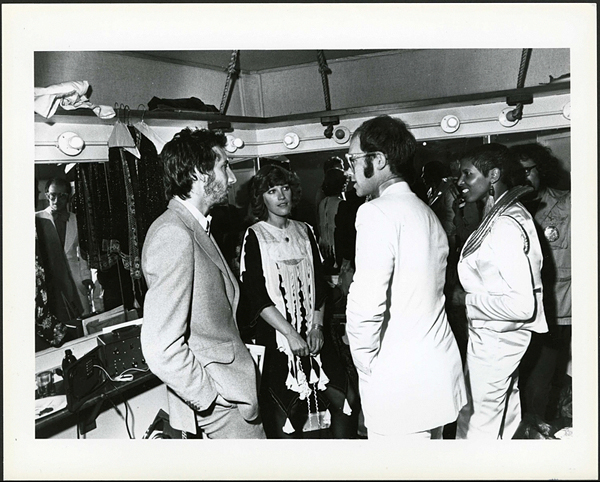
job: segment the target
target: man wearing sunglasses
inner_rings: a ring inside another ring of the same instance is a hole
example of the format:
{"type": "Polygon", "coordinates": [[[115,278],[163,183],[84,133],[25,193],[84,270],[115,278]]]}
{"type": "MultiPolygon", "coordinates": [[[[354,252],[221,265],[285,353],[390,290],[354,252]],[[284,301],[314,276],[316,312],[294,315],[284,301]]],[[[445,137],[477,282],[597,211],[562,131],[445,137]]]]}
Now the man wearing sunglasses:
{"type": "Polygon", "coordinates": [[[455,422],[459,411],[466,401],[465,385],[458,347],[446,317],[443,291],[448,250],[447,237],[440,222],[432,210],[411,191],[407,182],[410,178],[417,143],[402,121],[385,115],[364,122],[353,134],[347,158],[355,181],[357,195],[371,199],[360,207],[357,214],[356,271],[349,291],[347,307],[347,330],[352,356],[358,372],[361,402],[369,439],[421,439],[442,438],[443,425],[455,422]]]}
{"type": "Polygon", "coordinates": [[[63,178],[54,178],[47,182],[45,188],[45,195],[49,202],[49,206],[45,209],[36,213],[36,227],[39,240],[42,262],[46,271],[48,290],[48,306],[60,321],[68,321],[74,319],[83,314],[87,314],[91,312],[88,294],[94,287],[90,270],[86,261],[81,254],[78,235],[76,215],[68,210],[68,205],[71,195],[71,185],[63,178]]]}

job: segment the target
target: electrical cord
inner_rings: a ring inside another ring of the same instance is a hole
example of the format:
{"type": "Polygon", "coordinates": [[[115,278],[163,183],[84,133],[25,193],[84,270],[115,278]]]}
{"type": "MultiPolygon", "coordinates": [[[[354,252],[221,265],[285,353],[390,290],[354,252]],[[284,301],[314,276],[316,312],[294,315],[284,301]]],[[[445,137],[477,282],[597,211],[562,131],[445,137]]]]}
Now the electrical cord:
{"type": "Polygon", "coordinates": [[[124,418],[121,412],[112,400],[113,399],[109,399],[110,402],[117,413],[118,415],[124,419],[125,424],[128,435],[130,439],[136,438],[132,436],[131,430],[130,430],[128,421],[129,415],[129,408],[128,403],[123,394],[122,397],[123,403],[125,407],[125,416],[124,418]]]}
{"type": "MultiPolygon", "coordinates": [[[[133,380],[134,376],[130,373],[126,373],[132,371],[145,372],[149,371],[149,368],[143,369],[134,368],[130,368],[125,370],[115,377],[111,377],[104,367],[97,365],[92,366],[102,370],[105,374],[115,389],[118,389],[114,382],[125,382],[133,380]]],[[[123,394],[121,394],[125,408],[125,415],[124,419],[127,432],[130,439],[134,439],[131,432],[128,421],[129,417],[129,405],[123,394]]],[[[118,409],[112,400],[109,398],[111,403],[119,415],[122,416],[118,409]]]]}
{"type": "Polygon", "coordinates": [[[125,406],[125,423],[127,432],[130,439],[134,439],[134,438],[131,433],[128,422],[129,410],[129,405],[123,394],[122,395],[123,402],[125,406]]]}
{"type": "Polygon", "coordinates": [[[132,368],[127,369],[122,372],[113,379],[108,372],[102,366],[98,365],[93,365],[93,367],[100,368],[106,375],[110,381],[115,382],[125,382],[132,381],[134,377],[133,374],[126,374],[127,372],[132,371],[146,372],[150,370],[148,368],[144,369],[132,368]]]}

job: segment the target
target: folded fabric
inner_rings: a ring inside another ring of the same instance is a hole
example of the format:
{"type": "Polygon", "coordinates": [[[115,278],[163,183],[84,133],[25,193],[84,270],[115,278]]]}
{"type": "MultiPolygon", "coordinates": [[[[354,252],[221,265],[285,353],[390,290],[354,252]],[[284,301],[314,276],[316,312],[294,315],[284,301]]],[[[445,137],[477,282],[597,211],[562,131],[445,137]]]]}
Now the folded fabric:
{"type": "Polygon", "coordinates": [[[199,99],[194,97],[179,99],[164,99],[153,97],[148,103],[148,110],[183,110],[205,112],[219,113],[219,110],[213,105],[206,104],[199,99]]]}
{"type": "Polygon", "coordinates": [[[34,111],[43,117],[48,118],[54,115],[59,105],[66,110],[72,110],[82,108],[86,108],[90,109],[99,117],[103,119],[109,119],[115,117],[116,113],[112,107],[108,106],[92,104],[86,96],[89,86],[88,81],[71,81],[44,87],[34,87],[34,111]]]}

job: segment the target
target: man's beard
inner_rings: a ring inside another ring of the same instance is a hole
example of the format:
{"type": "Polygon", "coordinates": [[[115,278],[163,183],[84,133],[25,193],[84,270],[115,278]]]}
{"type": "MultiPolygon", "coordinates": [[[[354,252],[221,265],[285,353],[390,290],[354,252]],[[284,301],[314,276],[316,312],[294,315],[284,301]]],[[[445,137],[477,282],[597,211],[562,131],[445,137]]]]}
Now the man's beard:
{"type": "Polygon", "coordinates": [[[217,181],[214,173],[210,173],[207,182],[204,186],[204,190],[206,197],[210,199],[212,205],[220,204],[227,200],[228,196],[228,188],[226,184],[221,183],[217,181]]]}

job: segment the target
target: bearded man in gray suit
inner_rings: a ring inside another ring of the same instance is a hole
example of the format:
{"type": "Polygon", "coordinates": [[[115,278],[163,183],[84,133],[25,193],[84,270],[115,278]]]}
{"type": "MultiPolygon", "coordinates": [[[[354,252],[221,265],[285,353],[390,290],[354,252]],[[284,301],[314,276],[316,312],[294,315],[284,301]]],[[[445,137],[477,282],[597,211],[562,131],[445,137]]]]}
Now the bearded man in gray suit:
{"type": "Polygon", "coordinates": [[[225,149],[226,139],[224,135],[203,129],[192,130],[186,127],[164,146],[161,156],[164,166],[165,195],[170,199],[167,210],[151,226],[146,237],[142,254],[142,268],[149,288],[144,301],[144,318],[141,335],[143,353],[151,371],[167,385],[171,427],[192,434],[201,434],[208,438],[265,438],[258,407],[256,368],[249,352],[240,337],[235,317],[239,296],[238,284],[209,231],[211,208],[227,199],[228,187],[237,181],[230,167],[225,149]]]}

